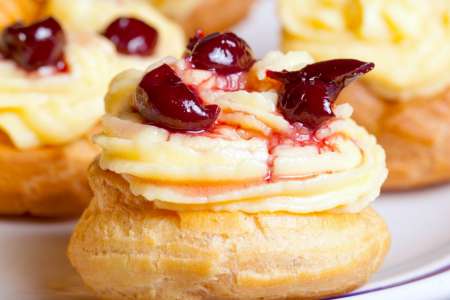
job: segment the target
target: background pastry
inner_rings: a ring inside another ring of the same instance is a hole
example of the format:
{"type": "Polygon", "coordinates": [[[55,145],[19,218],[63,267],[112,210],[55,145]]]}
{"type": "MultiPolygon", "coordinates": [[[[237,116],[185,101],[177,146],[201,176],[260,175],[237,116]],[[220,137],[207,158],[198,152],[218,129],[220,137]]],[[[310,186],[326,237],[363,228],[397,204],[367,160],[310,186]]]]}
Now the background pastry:
{"type": "Polygon", "coordinates": [[[279,5],[280,14],[283,25],[283,46],[284,50],[305,49],[318,59],[328,59],[332,57],[353,57],[375,62],[377,68],[361,81],[352,85],[341,94],[342,101],[349,101],[355,109],[354,119],[374,133],[387,152],[387,162],[390,174],[385,186],[389,189],[402,189],[424,186],[450,180],[450,164],[447,158],[450,154],[450,88],[450,16],[450,5],[448,1],[435,0],[426,2],[413,0],[342,1],[280,0],[279,5]]]}
{"type": "Polygon", "coordinates": [[[115,51],[110,43],[94,35],[65,32],[56,20],[49,18],[28,26],[16,25],[4,30],[1,37],[0,80],[0,95],[1,169],[0,182],[1,214],[17,214],[30,213],[43,216],[66,215],[77,213],[88,203],[90,193],[85,178],[85,168],[99,150],[86,140],[103,112],[103,105],[101,100],[108,85],[111,75],[115,70],[115,51]],[[36,36],[38,32],[48,32],[47,37],[36,36]]]}
{"type": "Polygon", "coordinates": [[[338,60],[313,64],[310,56],[303,52],[273,53],[255,64],[250,47],[232,32],[198,37],[188,47],[189,55],[183,60],[166,59],[151,66],[147,72],[132,70],[120,74],[113,81],[105,101],[107,114],[102,120],[103,132],[95,137],[95,141],[104,151],[90,169],[90,180],[95,196],[76,228],[69,247],[69,258],[86,283],[102,297],[113,299],[126,298],[135,299],[274,299],[330,296],[361,286],[380,264],[389,246],[389,233],[381,218],[367,207],[378,195],[387,173],[383,150],[369,134],[350,119],[350,105],[333,106],[336,96],[346,83],[369,71],[374,65],[354,60],[338,60]]]}
{"type": "Polygon", "coordinates": [[[181,56],[184,50],[185,40],[182,30],[174,23],[166,18],[149,4],[147,0],[129,0],[125,1],[115,0],[98,0],[94,1],[88,0],[67,1],[63,0],[47,0],[42,14],[54,16],[66,27],[72,30],[94,32],[107,38],[117,46],[118,61],[121,65],[119,71],[130,68],[142,68],[149,65],[156,59],[166,56],[172,56],[177,57],[181,56]]]}
{"type": "Polygon", "coordinates": [[[0,0],[0,30],[9,25],[15,22],[23,22],[27,23],[33,21],[36,17],[38,15],[40,6],[37,0],[0,0]]]}
{"type": "Polygon", "coordinates": [[[0,67],[0,116],[1,150],[0,169],[10,171],[0,174],[0,214],[21,214],[28,213],[39,216],[65,216],[79,214],[87,204],[91,197],[86,178],[86,169],[99,150],[89,140],[103,111],[103,98],[111,78],[123,69],[131,67],[141,67],[164,55],[182,55],[184,38],[181,30],[142,1],[122,1],[94,1],[48,1],[44,3],[42,15],[55,15],[57,19],[64,21],[64,30],[58,22],[51,17],[30,26],[10,26],[2,33],[0,67]],[[43,39],[36,35],[44,30],[51,33],[43,39]],[[154,28],[138,19],[131,19],[136,16],[150,22],[154,28]],[[118,13],[125,13],[128,19],[117,19],[118,13]],[[19,34],[25,34],[27,38],[23,41],[17,38],[19,34]],[[141,41],[132,48],[133,38],[141,41]],[[132,36],[126,34],[133,25],[132,36]],[[125,22],[129,23],[124,29],[119,26],[125,22]]]}
{"type": "Polygon", "coordinates": [[[200,29],[206,32],[214,32],[223,30],[229,28],[244,18],[248,13],[255,1],[253,0],[186,0],[182,1],[174,0],[146,0],[150,2],[168,16],[178,22],[184,29],[188,36],[193,35],[196,30],[200,29]]]}

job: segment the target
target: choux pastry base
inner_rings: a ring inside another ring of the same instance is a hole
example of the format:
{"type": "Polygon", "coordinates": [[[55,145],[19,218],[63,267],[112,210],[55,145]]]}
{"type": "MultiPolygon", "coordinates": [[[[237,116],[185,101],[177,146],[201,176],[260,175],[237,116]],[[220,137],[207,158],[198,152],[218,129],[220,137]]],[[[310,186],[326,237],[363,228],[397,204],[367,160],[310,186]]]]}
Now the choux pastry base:
{"type": "Polygon", "coordinates": [[[357,82],[344,89],[340,96],[340,102],[349,102],[354,108],[353,119],[376,135],[378,141],[386,150],[389,175],[383,189],[390,190],[401,190],[423,187],[445,182],[450,180],[450,88],[431,99],[418,99],[405,102],[383,100],[362,83],[357,82]]]}
{"type": "Polygon", "coordinates": [[[156,299],[160,300],[177,299],[191,300],[210,299],[312,299],[341,294],[356,288],[366,282],[371,274],[378,269],[389,247],[390,237],[385,224],[370,207],[358,214],[321,214],[297,215],[286,213],[271,213],[249,214],[234,212],[178,212],[158,210],[153,207],[152,203],[130,193],[127,182],[117,174],[99,169],[96,161],[90,168],[90,182],[95,194],[93,200],[78,224],[70,243],[68,253],[70,260],[83,279],[100,297],[108,299],[156,299]]]}
{"type": "Polygon", "coordinates": [[[4,135],[0,135],[0,215],[8,215],[13,216],[28,214],[43,217],[65,217],[79,215],[88,204],[92,196],[87,180],[86,171],[89,165],[98,153],[99,149],[91,143],[89,136],[65,145],[44,147],[28,150],[19,150],[12,146],[4,135]]]}
{"type": "Polygon", "coordinates": [[[40,6],[39,0],[0,0],[0,30],[2,30],[6,27],[16,22],[23,22],[27,23],[32,21],[38,14],[40,6]]]}
{"type": "MultiPolygon", "coordinates": [[[[255,1],[253,0],[202,0],[198,6],[193,10],[191,14],[184,18],[175,18],[176,21],[181,24],[187,35],[190,36],[194,34],[196,30],[201,29],[208,33],[226,30],[246,17],[255,1]]],[[[166,12],[170,16],[170,12],[166,12]]]]}

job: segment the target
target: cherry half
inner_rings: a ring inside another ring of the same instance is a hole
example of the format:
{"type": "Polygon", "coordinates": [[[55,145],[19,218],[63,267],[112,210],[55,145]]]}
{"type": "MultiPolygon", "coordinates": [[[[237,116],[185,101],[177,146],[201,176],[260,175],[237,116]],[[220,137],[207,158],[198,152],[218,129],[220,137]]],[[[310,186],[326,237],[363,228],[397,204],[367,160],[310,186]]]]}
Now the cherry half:
{"type": "Polygon", "coordinates": [[[176,74],[174,70],[167,64],[164,64],[159,67],[147,73],[140,82],[136,92],[135,105],[140,114],[151,124],[171,130],[186,132],[198,132],[206,130],[212,126],[218,117],[220,111],[220,107],[216,105],[209,105],[203,106],[201,102],[194,92],[188,88],[176,74]]]}
{"type": "Polygon", "coordinates": [[[153,54],[158,41],[158,33],[155,29],[144,22],[136,18],[120,17],[112,22],[102,34],[111,41],[115,46],[118,52],[127,55],[149,56],[153,54]]]}
{"type": "Polygon", "coordinates": [[[64,50],[66,43],[65,33],[59,23],[54,18],[50,17],[29,26],[25,26],[19,23],[13,25],[6,28],[2,33],[0,41],[0,52],[4,57],[12,60],[20,67],[28,71],[35,71],[44,66],[50,66],[54,67],[59,71],[65,71],[67,68],[64,58],[64,50]]]}
{"type": "Polygon", "coordinates": [[[206,70],[213,70],[222,75],[226,75],[239,72],[246,71],[252,66],[254,62],[253,53],[249,45],[242,39],[233,33],[229,32],[223,33],[214,33],[205,37],[202,32],[197,32],[196,36],[190,40],[188,47],[188,51],[191,50],[189,58],[194,68],[206,70]]]}
{"type": "Polygon", "coordinates": [[[332,110],[333,105],[342,89],[354,80],[368,72],[374,68],[374,64],[351,59],[335,59],[311,64],[298,71],[291,72],[285,71],[279,72],[271,71],[267,71],[267,76],[283,83],[284,85],[278,105],[279,109],[287,120],[292,123],[298,122],[311,129],[315,129],[327,120],[335,116],[332,110]]]}

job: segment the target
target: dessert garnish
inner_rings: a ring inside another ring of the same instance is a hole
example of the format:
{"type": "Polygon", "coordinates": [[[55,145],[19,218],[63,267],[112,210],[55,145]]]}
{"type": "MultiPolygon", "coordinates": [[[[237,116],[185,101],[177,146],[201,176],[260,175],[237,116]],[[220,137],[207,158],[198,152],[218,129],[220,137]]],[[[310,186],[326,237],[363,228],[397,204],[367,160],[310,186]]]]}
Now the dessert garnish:
{"type": "Polygon", "coordinates": [[[332,109],[333,105],[342,89],[351,82],[374,68],[374,64],[351,59],[335,59],[311,64],[298,71],[291,72],[285,71],[279,72],[271,71],[267,71],[267,76],[283,83],[283,86],[278,104],[278,108],[286,119],[292,123],[298,122],[310,129],[315,129],[327,120],[335,116],[332,109]]]}
{"type": "Polygon", "coordinates": [[[255,61],[250,46],[242,39],[233,33],[229,32],[223,33],[215,33],[205,36],[200,30],[190,41],[188,47],[190,54],[188,57],[194,68],[205,70],[212,70],[221,75],[226,75],[249,70],[255,61]]]}
{"type": "Polygon", "coordinates": [[[205,37],[205,33],[203,30],[199,29],[198,29],[192,37],[190,38],[186,47],[187,51],[186,52],[186,56],[188,56],[191,54],[194,47],[199,41],[205,37]]]}
{"type": "Polygon", "coordinates": [[[27,71],[35,71],[43,67],[53,67],[60,72],[67,71],[67,66],[64,57],[64,50],[66,42],[64,31],[58,22],[54,18],[50,17],[29,26],[17,23],[6,28],[1,35],[0,46],[0,52],[4,58],[13,60],[17,65],[27,71]]]}
{"type": "Polygon", "coordinates": [[[158,32],[154,28],[142,21],[135,18],[127,17],[120,17],[115,20],[107,27],[103,33],[103,35],[111,41],[115,46],[118,52],[122,54],[128,55],[149,56],[153,54],[158,41],[158,32]]]}
{"type": "Polygon", "coordinates": [[[152,124],[158,126],[171,130],[186,132],[196,132],[203,131],[211,127],[219,116],[220,109],[218,105],[207,105],[203,106],[200,99],[177,75],[173,69],[167,64],[164,64],[159,67],[147,73],[140,82],[136,92],[135,103],[135,107],[144,118],[152,124]]]}

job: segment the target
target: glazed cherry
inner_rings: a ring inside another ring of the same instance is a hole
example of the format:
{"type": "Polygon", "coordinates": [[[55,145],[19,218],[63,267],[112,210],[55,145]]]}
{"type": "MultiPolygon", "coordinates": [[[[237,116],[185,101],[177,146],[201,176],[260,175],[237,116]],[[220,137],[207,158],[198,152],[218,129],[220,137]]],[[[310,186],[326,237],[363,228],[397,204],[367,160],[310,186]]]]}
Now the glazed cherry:
{"type": "Polygon", "coordinates": [[[135,102],[136,108],[143,117],[151,124],[171,130],[186,132],[197,132],[206,130],[212,126],[218,117],[220,110],[219,106],[215,105],[209,105],[203,106],[201,102],[194,92],[188,88],[176,74],[172,68],[166,64],[163,65],[151,71],[145,75],[139,84],[136,95],[135,102]]]}
{"type": "Polygon", "coordinates": [[[111,23],[105,30],[103,34],[106,37],[114,44],[118,52],[127,55],[149,56],[153,54],[158,41],[158,32],[152,27],[142,21],[134,18],[120,17],[111,23]]]}
{"type": "Polygon", "coordinates": [[[267,71],[267,76],[283,83],[284,85],[278,105],[279,109],[287,120],[293,123],[298,122],[311,129],[315,129],[328,119],[334,117],[332,107],[342,89],[351,82],[374,68],[374,64],[350,59],[337,59],[317,63],[306,66],[301,71],[289,72],[285,71],[281,72],[267,71]]]}
{"type": "Polygon", "coordinates": [[[28,26],[20,24],[15,24],[5,29],[2,34],[1,39],[1,52],[4,57],[12,60],[20,67],[28,71],[35,71],[42,67],[47,66],[55,67],[58,71],[62,71],[66,70],[66,66],[64,58],[64,50],[66,42],[65,34],[60,25],[55,19],[51,17],[28,26]]]}
{"type": "Polygon", "coordinates": [[[191,54],[189,58],[194,68],[208,70],[215,70],[218,74],[225,75],[245,71],[249,69],[254,63],[253,53],[249,45],[242,39],[233,33],[228,32],[226,33],[214,33],[204,37],[200,34],[198,34],[189,42],[191,44],[187,46],[192,48],[191,54]]]}
{"type": "Polygon", "coordinates": [[[187,55],[191,55],[193,49],[198,42],[205,37],[205,35],[204,31],[199,29],[200,30],[197,30],[194,36],[189,39],[187,46],[187,55]]]}

